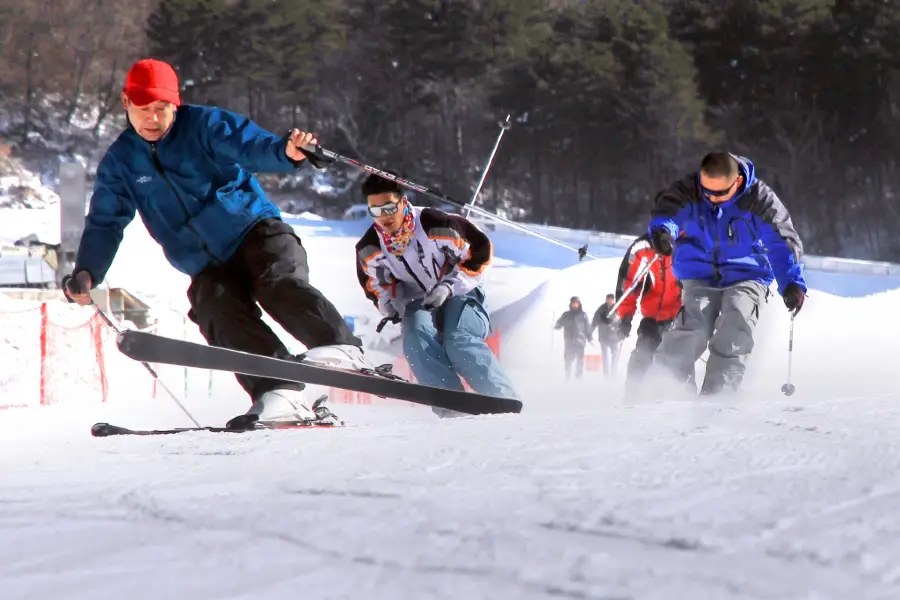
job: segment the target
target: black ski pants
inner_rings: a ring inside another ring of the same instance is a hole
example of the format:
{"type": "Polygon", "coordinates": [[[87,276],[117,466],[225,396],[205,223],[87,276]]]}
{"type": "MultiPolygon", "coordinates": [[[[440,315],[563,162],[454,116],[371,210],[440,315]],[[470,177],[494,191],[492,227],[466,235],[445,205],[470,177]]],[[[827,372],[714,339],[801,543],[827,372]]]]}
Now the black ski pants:
{"type": "MultiPolygon", "coordinates": [[[[308,348],[336,344],[362,345],[360,340],[352,334],[339,311],[320,291],[310,285],[307,256],[300,240],[290,225],[276,218],[268,218],[260,221],[251,229],[230,259],[225,264],[212,264],[194,277],[187,293],[191,307],[188,315],[210,345],[275,357],[285,357],[290,353],[271,328],[263,321],[260,306],[289,333],[308,348]]],[[[254,400],[266,392],[275,389],[303,389],[303,385],[283,381],[236,374],[239,384],[254,400]]]]}
{"type": "Polygon", "coordinates": [[[653,359],[662,340],[663,333],[671,328],[673,321],[671,320],[661,322],[649,317],[643,317],[637,331],[637,340],[627,366],[627,383],[632,384],[641,381],[653,363],[653,359]]]}

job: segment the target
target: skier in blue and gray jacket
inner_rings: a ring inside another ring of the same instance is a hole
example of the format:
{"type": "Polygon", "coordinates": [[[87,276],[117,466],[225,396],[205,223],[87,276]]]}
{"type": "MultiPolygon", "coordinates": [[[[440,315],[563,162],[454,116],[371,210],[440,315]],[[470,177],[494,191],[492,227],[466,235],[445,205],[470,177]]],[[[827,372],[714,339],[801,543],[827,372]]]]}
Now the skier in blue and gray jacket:
{"type": "Polygon", "coordinates": [[[745,371],[745,363],[754,346],[754,333],[762,302],[768,300],[770,284],[775,280],[786,307],[796,315],[803,304],[807,290],[801,262],[802,243],[786,208],[772,189],[756,177],[754,164],[746,158],[723,152],[709,154],[702,160],[699,172],[685,176],[657,195],[648,229],[653,249],[660,254],[673,257],[673,273],[681,283],[683,307],[673,329],[665,334],[655,359],[654,371],[666,373],[689,385],[695,362],[709,346],[710,352],[701,394],[706,395],[739,390],[745,371]]]}

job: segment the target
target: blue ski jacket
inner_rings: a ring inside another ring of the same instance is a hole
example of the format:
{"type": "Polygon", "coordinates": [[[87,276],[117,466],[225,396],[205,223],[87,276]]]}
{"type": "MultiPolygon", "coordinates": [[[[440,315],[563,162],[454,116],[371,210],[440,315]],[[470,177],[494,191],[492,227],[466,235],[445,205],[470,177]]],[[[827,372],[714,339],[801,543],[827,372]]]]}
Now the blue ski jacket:
{"type": "Polygon", "coordinates": [[[139,213],[149,233],[161,246],[169,262],[181,272],[193,277],[211,263],[224,263],[231,257],[248,231],[261,219],[281,217],[278,207],[268,199],[253,172],[289,172],[310,161],[293,162],[285,153],[288,136],[277,136],[263,129],[247,118],[220,108],[181,104],[170,129],[162,139],[152,143],[142,139],[130,124],[111,145],[98,166],[91,200],[73,270],[89,270],[95,287],[104,279],[122,240],[124,229],[139,213]]]}
{"type": "Polygon", "coordinates": [[[744,281],[756,281],[768,286],[776,279],[782,296],[789,283],[795,283],[807,292],[801,260],[802,244],[786,208],[771,188],[755,176],[755,166],[746,157],[734,156],[744,177],[742,188],[728,202],[713,204],[702,194],[698,173],[686,176],[659,193],[656,197],[648,230],[650,234],[661,228],[667,230],[674,240],[673,272],[678,280],[701,280],[712,286],[725,287],[744,281]]]}

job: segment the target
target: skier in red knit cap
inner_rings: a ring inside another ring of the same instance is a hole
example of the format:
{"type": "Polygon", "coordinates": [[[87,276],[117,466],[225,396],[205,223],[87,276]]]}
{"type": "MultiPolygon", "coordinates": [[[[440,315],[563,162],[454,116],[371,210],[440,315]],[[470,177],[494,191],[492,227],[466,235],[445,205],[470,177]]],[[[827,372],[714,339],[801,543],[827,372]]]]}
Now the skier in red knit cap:
{"type": "MultiPolygon", "coordinates": [[[[192,279],[187,293],[191,307],[188,315],[210,345],[270,356],[286,357],[290,353],[262,318],[261,308],[309,349],[306,359],[313,363],[350,368],[370,367],[362,352],[360,340],[353,335],[336,307],[310,284],[307,255],[293,228],[282,220],[278,207],[268,199],[254,173],[287,173],[305,168],[325,168],[300,148],[318,143],[313,134],[294,129],[280,137],[262,128],[248,118],[220,108],[181,104],[178,76],[168,63],[146,58],[131,66],[120,98],[127,114],[127,129],[111,144],[97,169],[96,180],[73,272],[63,286],[69,299],[82,305],[91,304],[89,291],[103,281],[122,241],[124,230],[138,212],[152,237],[161,245],[169,262],[192,279]]],[[[248,413],[261,421],[313,419],[312,398],[303,397],[304,384],[240,375],[235,377],[253,402],[248,413]]]]}

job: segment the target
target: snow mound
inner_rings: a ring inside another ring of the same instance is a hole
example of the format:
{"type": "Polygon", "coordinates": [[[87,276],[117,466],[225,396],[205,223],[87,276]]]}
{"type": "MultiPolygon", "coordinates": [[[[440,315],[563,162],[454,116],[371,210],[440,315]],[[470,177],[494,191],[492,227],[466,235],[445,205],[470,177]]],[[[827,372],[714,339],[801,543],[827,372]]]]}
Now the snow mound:
{"type": "Polygon", "coordinates": [[[492,322],[501,339],[501,353],[504,363],[510,363],[519,368],[545,366],[549,360],[553,364],[561,361],[562,351],[562,330],[554,330],[555,321],[567,310],[571,296],[578,296],[589,319],[605,300],[606,294],[614,292],[617,274],[621,259],[613,258],[583,262],[558,272],[536,287],[529,293],[492,314],[492,322]]]}
{"type": "Polygon", "coordinates": [[[306,211],[298,214],[294,214],[282,211],[282,218],[298,219],[314,221],[321,221],[325,220],[325,218],[312,212],[306,211]]]}

